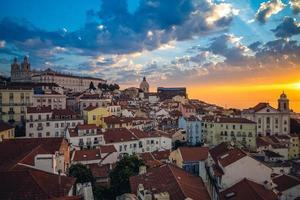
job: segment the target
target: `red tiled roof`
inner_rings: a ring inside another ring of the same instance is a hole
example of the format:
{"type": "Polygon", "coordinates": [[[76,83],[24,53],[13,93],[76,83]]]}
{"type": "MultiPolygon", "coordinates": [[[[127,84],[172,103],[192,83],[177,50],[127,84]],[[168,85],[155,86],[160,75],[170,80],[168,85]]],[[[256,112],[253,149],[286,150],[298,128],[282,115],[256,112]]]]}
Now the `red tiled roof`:
{"type": "Polygon", "coordinates": [[[17,139],[5,140],[0,143],[0,171],[4,171],[12,169],[20,162],[26,164],[32,165],[35,155],[40,154],[53,154],[60,149],[63,142],[67,141],[62,138],[31,138],[29,139],[17,139]]]}
{"type": "Polygon", "coordinates": [[[96,124],[78,124],[76,127],[76,129],[84,130],[85,129],[97,129],[98,128],[96,124]]]}
{"type": "Polygon", "coordinates": [[[225,190],[220,193],[220,199],[222,200],[226,200],[230,199],[231,200],[277,200],[278,198],[276,194],[272,191],[271,190],[267,190],[264,186],[255,182],[251,181],[247,179],[243,179],[243,180],[235,184],[229,188],[225,190]]]}
{"type": "Polygon", "coordinates": [[[101,145],[100,147],[100,151],[102,154],[105,153],[110,153],[117,152],[116,147],[115,149],[114,145],[101,145]]]}
{"type": "Polygon", "coordinates": [[[247,119],[245,118],[239,118],[223,117],[219,117],[221,118],[216,118],[216,122],[219,123],[244,123],[251,124],[255,124],[255,122],[247,119]]]}
{"type": "Polygon", "coordinates": [[[166,160],[168,159],[170,154],[170,150],[165,150],[163,151],[156,151],[152,152],[153,157],[157,160],[166,160]]]}
{"type": "Polygon", "coordinates": [[[163,165],[156,168],[150,168],[146,174],[137,175],[137,176],[130,177],[131,192],[135,194],[137,193],[138,185],[143,183],[144,188],[151,191],[154,195],[154,193],[168,192],[170,196],[170,199],[175,200],[180,200],[188,198],[194,199],[209,200],[210,198],[205,186],[201,178],[184,171],[184,170],[172,165],[163,165]]]}
{"type": "Polygon", "coordinates": [[[76,116],[77,114],[77,113],[69,109],[54,109],[52,113],[53,114],[53,118],[57,117],[55,116],[61,116],[59,117],[64,116],[76,116]]]}
{"type": "Polygon", "coordinates": [[[75,150],[74,154],[73,161],[83,161],[100,160],[101,158],[100,149],[90,149],[86,150],[75,150]]]}
{"type": "Polygon", "coordinates": [[[132,118],[122,117],[115,116],[111,115],[113,116],[104,117],[103,119],[106,124],[121,124],[126,123],[130,123],[134,120],[132,118]]]}
{"type": "Polygon", "coordinates": [[[97,164],[89,164],[87,165],[91,171],[93,175],[93,177],[98,178],[109,178],[109,174],[113,165],[111,166],[110,164],[102,165],[101,166],[97,164]]]}
{"type": "Polygon", "coordinates": [[[296,186],[299,185],[300,185],[300,180],[295,177],[290,176],[286,175],[280,175],[282,176],[278,176],[274,178],[273,177],[273,182],[277,185],[276,188],[278,191],[282,192],[286,190],[296,186]]]}
{"type": "Polygon", "coordinates": [[[179,150],[183,159],[183,161],[203,161],[207,159],[208,158],[208,154],[209,148],[207,147],[179,147],[178,151],[179,150]]]}
{"type": "Polygon", "coordinates": [[[3,121],[0,121],[0,132],[5,131],[11,129],[15,128],[14,127],[7,123],[3,121]]]}
{"type": "Polygon", "coordinates": [[[252,108],[255,112],[259,111],[267,107],[268,105],[269,107],[269,103],[262,102],[264,103],[259,103],[255,106],[252,108]]]}
{"type": "Polygon", "coordinates": [[[132,132],[125,128],[116,128],[114,129],[108,129],[102,134],[104,134],[104,138],[106,143],[116,143],[120,142],[131,141],[138,140],[138,139],[132,132]]]}
{"type": "Polygon", "coordinates": [[[52,111],[51,106],[44,106],[40,107],[27,107],[27,113],[51,113],[52,111]]]}
{"type": "Polygon", "coordinates": [[[89,106],[83,110],[87,111],[91,111],[99,107],[90,105],[91,106],[89,106]]]}
{"type": "Polygon", "coordinates": [[[241,150],[237,148],[232,148],[234,149],[231,149],[224,154],[218,157],[218,159],[220,163],[223,167],[225,167],[237,161],[246,156],[246,153],[245,153],[241,150]]]}
{"type": "Polygon", "coordinates": [[[0,172],[1,179],[0,184],[1,189],[0,192],[1,199],[11,199],[34,200],[47,199],[57,197],[67,196],[72,187],[75,183],[75,178],[65,176],[61,176],[61,183],[59,186],[59,175],[49,173],[38,170],[31,168],[23,167],[23,169],[19,171],[12,171],[0,172]]]}

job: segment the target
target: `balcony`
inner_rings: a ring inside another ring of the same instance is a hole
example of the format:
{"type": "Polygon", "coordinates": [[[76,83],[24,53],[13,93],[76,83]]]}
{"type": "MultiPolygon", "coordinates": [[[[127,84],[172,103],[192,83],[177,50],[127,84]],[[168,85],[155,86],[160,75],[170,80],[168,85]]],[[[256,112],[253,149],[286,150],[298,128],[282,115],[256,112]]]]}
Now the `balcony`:
{"type": "Polygon", "coordinates": [[[99,142],[100,141],[96,140],[95,139],[94,144],[99,144],[99,142]]]}
{"type": "Polygon", "coordinates": [[[78,144],[79,146],[83,146],[84,144],[84,143],[81,139],[78,144]]]}
{"type": "Polygon", "coordinates": [[[91,141],[87,141],[86,144],[88,146],[89,146],[93,143],[91,141]]]}
{"type": "Polygon", "coordinates": [[[38,126],[37,129],[39,131],[43,130],[43,127],[42,126],[38,126]]]}

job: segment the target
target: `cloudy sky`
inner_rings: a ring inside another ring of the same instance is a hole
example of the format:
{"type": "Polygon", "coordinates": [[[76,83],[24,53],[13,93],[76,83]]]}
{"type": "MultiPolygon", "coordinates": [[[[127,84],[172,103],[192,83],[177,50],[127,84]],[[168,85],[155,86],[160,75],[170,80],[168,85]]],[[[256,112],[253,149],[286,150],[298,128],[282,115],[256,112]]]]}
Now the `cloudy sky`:
{"type": "Polygon", "coordinates": [[[260,101],[265,101],[275,104],[278,96],[284,90],[291,99],[293,108],[300,111],[300,1],[296,0],[154,0],[42,0],[29,0],[23,1],[15,0],[1,1],[0,12],[0,73],[9,75],[11,61],[15,56],[20,60],[26,55],[30,57],[31,66],[35,69],[43,69],[50,68],[69,73],[97,76],[120,84],[123,88],[129,86],[137,86],[144,75],[154,91],[157,86],[187,86],[190,97],[197,98],[228,107],[248,107],[260,101]]]}

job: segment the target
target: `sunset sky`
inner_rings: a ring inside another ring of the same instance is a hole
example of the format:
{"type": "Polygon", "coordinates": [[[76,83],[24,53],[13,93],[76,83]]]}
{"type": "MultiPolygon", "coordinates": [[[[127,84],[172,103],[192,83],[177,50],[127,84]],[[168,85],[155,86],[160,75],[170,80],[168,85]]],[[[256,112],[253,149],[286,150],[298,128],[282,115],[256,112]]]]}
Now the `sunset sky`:
{"type": "Polygon", "coordinates": [[[222,106],[244,108],[252,106],[259,102],[269,102],[275,106],[279,95],[284,91],[291,101],[291,107],[300,113],[300,0],[154,0],[39,0],[12,0],[6,1],[2,0],[0,4],[0,74],[9,75],[12,58],[17,57],[20,61],[26,54],[30,59],[32,69],[43,69],[50,68],[68,73],[101,77],[111,82],[117,82],[124,88],[130,86],[137,86],[145,75],[154,92],[157,86],[186,86],[190,97],[199,99],[222,106]]]}

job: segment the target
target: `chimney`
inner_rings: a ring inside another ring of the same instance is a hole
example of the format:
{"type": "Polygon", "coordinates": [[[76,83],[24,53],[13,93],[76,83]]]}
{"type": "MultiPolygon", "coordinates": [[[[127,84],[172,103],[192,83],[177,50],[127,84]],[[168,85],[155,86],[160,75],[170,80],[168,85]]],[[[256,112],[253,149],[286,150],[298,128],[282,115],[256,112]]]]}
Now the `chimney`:
{"type": "Polygon", "coordinates": [[[145,165],[143,165],[139,167],[139,175],[147,173],[147,169],[145,165]]]}
{"type": "Polygon", "coordinates": [[[61,185],[61,169],[59,169],[58,172],[59,177],[58,178],[58,182],[60,188],[61,185]]]}

